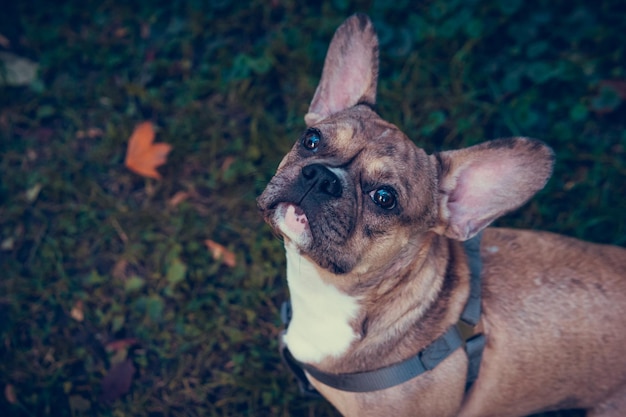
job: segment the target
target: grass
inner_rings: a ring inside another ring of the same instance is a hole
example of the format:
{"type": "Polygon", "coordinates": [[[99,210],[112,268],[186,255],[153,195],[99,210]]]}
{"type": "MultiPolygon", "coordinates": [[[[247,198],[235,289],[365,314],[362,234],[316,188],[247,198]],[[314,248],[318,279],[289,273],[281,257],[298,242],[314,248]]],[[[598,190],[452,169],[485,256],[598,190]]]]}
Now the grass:
{"type": "Polygon", "coordinates": [[[20,416],[195,416],[336,416],[328,403],[299,398],[295,384],[277,357],[278,309],[286,294],[282,245],[261,222],[254,203],[281,158],[304,128],[303,117],[316,86],[330,36],[343,19],[357,10],[370,13],[382,39],[379,111],[428,151],[457,148],[495,137],[522,135],[541,138],[555,149],[558,164],[550,184],[530,203],[497,224],[550,230],[598,242],[626,245],[626,135],[624,15],[620,1],[459,1],[394,2],[337,0],[308,4],[287,0],[236,2],[67,1],[62,4],[30,0],[7,5],[0,20],[5,50],[39,63],[39,77],[26,86],[0,86],[0,352],[0,414],[20,416]],[[158,128],[156,141],[174,145],[160,181],[142,178],[123,167],[127,141],[136,123],[150,119],[158,128]],[[203,242],[210,238],[234,252],[238,263],[233,269],[212,257],[203,242]],[[120,385],[130,381],[130,390],[117,392],[102,382],[106,375],[120,385]],[[182,191],[187,199],[175,205],[171,199],[182,191]]]}

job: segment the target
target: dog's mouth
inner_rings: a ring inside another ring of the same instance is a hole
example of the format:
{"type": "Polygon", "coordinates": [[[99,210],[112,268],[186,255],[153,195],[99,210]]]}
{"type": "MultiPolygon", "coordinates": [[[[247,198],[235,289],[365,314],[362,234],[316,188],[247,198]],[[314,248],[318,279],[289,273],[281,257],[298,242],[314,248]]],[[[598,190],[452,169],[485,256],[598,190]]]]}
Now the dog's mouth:
{"type": "Polygon", "coordinates": [[[292,231],[296,233],[303,233],[308,226],[308,219],[303,209],[299,206],[292,204],[285,204],[286,207],[284,217],[285,221],[285,225],[292,231]]]}
{"type": "Polygon", "coordinates": [[[303,209],[298,205],[291,203],[279,203],[274,211],[273,222],[282,235],[291,240],[302,248],[308,245],[311,240],[311,233],[309,225],[309,221],[303,209]]]}

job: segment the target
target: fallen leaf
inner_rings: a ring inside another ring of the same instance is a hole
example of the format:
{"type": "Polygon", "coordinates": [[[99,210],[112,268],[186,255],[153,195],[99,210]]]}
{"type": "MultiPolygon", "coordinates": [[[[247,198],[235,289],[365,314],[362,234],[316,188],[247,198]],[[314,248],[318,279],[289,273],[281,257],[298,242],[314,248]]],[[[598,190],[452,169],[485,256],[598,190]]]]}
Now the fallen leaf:
{"type": "Polygon", "coordinates": [[[153,127],[150,122],[143,122],[136,127],[129,140],[125,162],[125,166],[132,171],[143,176],[158,179],[162,178],[156,170],[157,167],[165,163],[168,155],[172,148],[171,145],[164,143],[153,144],[155,135],[153,127]]]}
{"type": "Polygon", "coordinates": [[[226,157],[222,164],[220,169],[222,173],[226,172],[232,165],[236,160],[234,157],[230,156],[228,157],[226,157]]]}
{"type": "Polygon", "coordinates": [[[176,207],[182,202],[188,199],[190,195],[189,194],[188,192],[183,191],[179,191],[173,195],[168,201],[168,205],[173,208],[176,207]]]}
{"type": "Polygon", "coordinates": [[[131,383],[135,372],[135,368],[130,358],[123,361],[112,366],[109,371],[104,377],[101,383],[102,392],[100,398],[104,402],[111,402],[119,398],[130,390],[131,383]]]}
{"type": "Polygon", "coordinates": [[[226,265],[232,268],[236,266],[236,257],[234,253],[222,245],[209,239],[205,240],[205,244],[211,252],[214,259],[222,262],[226,265]]]}
{"type": "Polygon", "coordinates": [[[57,361],[56,360],[54,356],[54,349],[49,349],[45,354],[43,359],[44,361],[45,362],[49,364],[53,364],[57,361]]]}
{"type": "Polygon", "coordinates": [[[7,384],[6,383],[4,392],[6,400],[11,404],[15,404],[17,403],[17,399],[14,387],[12,384],[7,384]]]}
{"type": "Polygon", "coordinates": [[[91,139],[95,139],[104,135],[104,134],[103,130],[99,128],[95,128],[91,127],[86,130],[80,130],[76,132],[75,137],[78,139],[84,139],[86,138],[91,139]]]}
{"type": "Polygon", "coordinates": [[[114,265],[111,272],[113,277],[119,280],[123,280],[127,278],[127,271],[128,261],[123,258],[119,258],[114,265]]]}
{"type": "Polygon", "coordinates": [[[106,344],[105,349],[108,351],[118,351],[123,349],[127,349],[132,346],[136,345],[139,343],[138,339],[134,338],[125,338],[127,339],[123,339],[112,341],[106,344]]]}
{"type": "Polygon", "coordinates": [[[70,316],[75,320],[81,323],[84,319],[84,306],[82,300],[78,300],[72,308],[70,312],[70,316]]]}
{"type": "Polygon", "coordinates": [[[120,28],[115,29],[113,33],[114,37],[118,38],[122,38],[128,35],[129,31],[128,28],[124,27],[120,27],[120,28]]]}
{"type": "Polygon", "coordinates": [[[26,189],[25,195],[27,202],[31,203],[35,201],[37,198],[42,188],[42,186],[40,183],[36,183],[36,184],[27,190],[26,189]]]}

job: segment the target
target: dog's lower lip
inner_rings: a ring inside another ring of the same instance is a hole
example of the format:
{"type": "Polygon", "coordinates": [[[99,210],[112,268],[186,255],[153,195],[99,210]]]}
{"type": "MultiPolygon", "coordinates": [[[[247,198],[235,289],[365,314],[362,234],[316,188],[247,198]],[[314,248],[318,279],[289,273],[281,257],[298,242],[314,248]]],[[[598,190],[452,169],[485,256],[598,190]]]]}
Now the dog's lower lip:
{"type": "Polygon", "coordinates": [[[284,202],[277,206],[275,217],[276,224],[283,234],[293,240],[301,240],[303,236],[308,235],[309,227],[308,219],[303,209],[296,204],[284,202]]]}
{"type": "Polygon", "coordinates": [[[299,216],[307,214],[304,211],[301,206],[296,203],[287,201],[280,201],[273,204],[269,207],[269,209],[274,211],[278,209],[282,206],[282,207],[293,206],[295,211],[295,214],[299,216]]]}

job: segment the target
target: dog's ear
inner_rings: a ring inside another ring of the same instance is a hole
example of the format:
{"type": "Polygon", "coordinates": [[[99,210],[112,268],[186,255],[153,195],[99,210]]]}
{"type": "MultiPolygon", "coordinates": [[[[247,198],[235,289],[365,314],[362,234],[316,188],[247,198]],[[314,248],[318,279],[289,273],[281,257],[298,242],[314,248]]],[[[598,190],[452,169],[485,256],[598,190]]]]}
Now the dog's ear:
{"type": "Polygon", "coordinates": [[[360,103],[375,104],[378,72],[378,40],[372,23],[366,15],[358,13],[347,19],[335,32],[326,56],[321,80],[318,86],[305,118],[306,125],[310,126],[331,115],[360,103]]]}
{"type": "Polygon", "coordinates": [[[439,164],[439,196],[440,223],[437,228],[439,232],[451,238],[463,241],[472,237],[501,215],[520,206],[538,191],[543,188],[551,174],[554,160],[553,151],[540,141],[524,138],[509,138],[496,140],[460,150],[442,152],[434,155],[439,164]]]}

